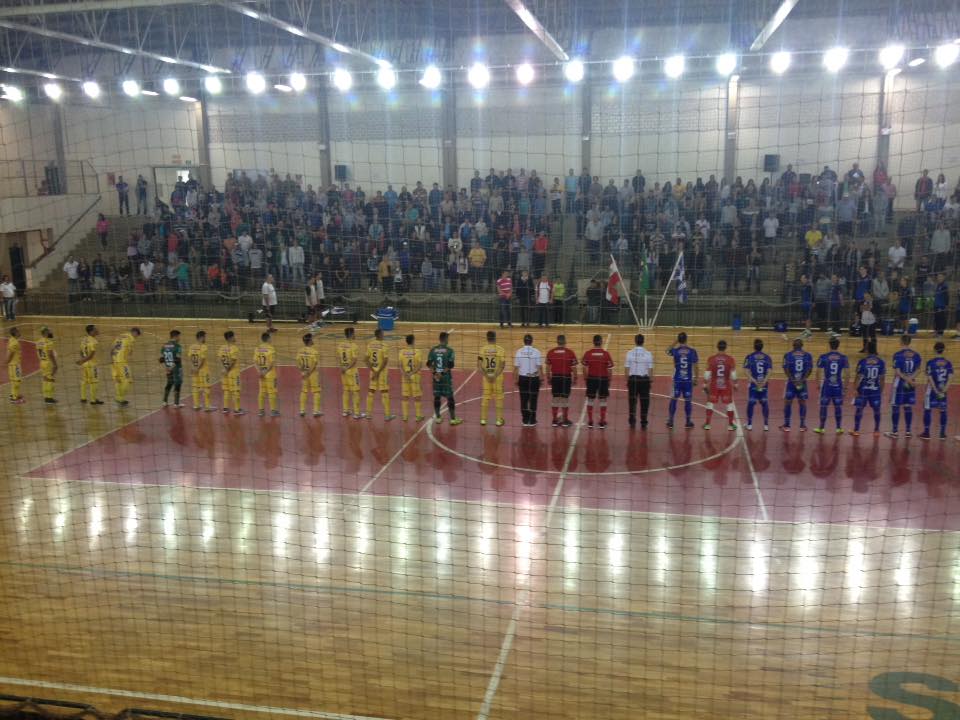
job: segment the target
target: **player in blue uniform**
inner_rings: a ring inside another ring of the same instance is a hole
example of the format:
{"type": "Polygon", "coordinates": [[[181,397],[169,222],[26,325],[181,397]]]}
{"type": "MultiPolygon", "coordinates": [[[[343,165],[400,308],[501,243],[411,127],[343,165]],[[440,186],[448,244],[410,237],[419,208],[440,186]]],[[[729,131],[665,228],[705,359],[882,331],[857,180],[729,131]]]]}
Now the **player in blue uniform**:
{"type": "Polygon", "coordinates": [[[885,434],[889,437],[897,437],[899,425],[901,407],[903,408],[905,431],[905,437],[911,437],[911,431],[913,415],[913,407],[916,401],[916,380],[922,366],[922,358],[917,352],[910,348],[911,336],[906,334],[901,337],[902,349],[894,354],[892,366],[893,370],[893,375],[891,401],[892,430],[885,434]]]}
{"type": "Polygon", "coordinates": [[[796,398],[799,407],[800,431],[806,431],[806,419],[808,392],[807,381],[813,370],[813,359],[811,354],[803,349],[803,341],[797,338],[793,343],[793,350],[785,354],[783,361],[783,366],[787,379],[785,390],[784,423],[781,427],[782,431],[789,432],[791,428],[792,402],[796,398]]]}
{"type": "Polygon", "coordinates": [[[839,339],[831,338],[829,342],[830,351],[820,356],[817,362],[816,380],[820,385],[820,425],[813,430],[819,434],[824,433],[828,409],[828,405],[833,404],[835,417],[837,434],[843,434],[842,421],[844,393],[844,385],[849,364],[848,358],[838,351],[839,345],[839,339]]]}
{"type": "Polygon", "coordinates": [[[697,351],[687,345],[687,336],[685,332],[680,332],[675,343],[666,351],[673,359],[675,369],[673,379],[673,394],[669,404],[669,419],[666,426],[672,429],[678,399],[683,397],[686,420],[685,428],[690,429],[694,427],[692,420],[692,391],[697,382],[697,372],[698,356],[697,351]]]}
{"type": "Polygon", "coordinates": [[[879,436],[881,417],[882,390],[886,369],[884,361],[876,355],[876,341],[872,339],[867,342],[867,355],[858,362],[856,370],[857,386],[857,394],[854,402],[855,406],[855,426],[852,434],[856,437],[860,434],[860,426],[865,407],[869,404],[873,410],[875,425],[874,434],[879,436]]]}
{"type": "Polygon", "coordinates": [[[743,367],[748,371],[750,379],[747,407],[747,430],[752,430],[752,422],[755,405],[760,403],[763,417],[763,428],[766,432],[769,428],[768,380],[772,369],[772,359],[763,350],[764,345],[761,339],[755,339],[754,344],[754,352],[746,357],[743,367]]]}
{"type": "Polygon", "coordinates": [[[939,439],[946,440],[947,410],[947,389],[954,370],[951,362],[942,356],[946,346],[941,342],[937,342],[934,346],[935,356],[927,361],[925,370],[927,378],[927,386],[925,396],[923,417],[924,429],[920,437],[926,440],[930,439],[930,428],[932,416],[932,410],[936,409],[940,410],[940,430],[939,439]]]}

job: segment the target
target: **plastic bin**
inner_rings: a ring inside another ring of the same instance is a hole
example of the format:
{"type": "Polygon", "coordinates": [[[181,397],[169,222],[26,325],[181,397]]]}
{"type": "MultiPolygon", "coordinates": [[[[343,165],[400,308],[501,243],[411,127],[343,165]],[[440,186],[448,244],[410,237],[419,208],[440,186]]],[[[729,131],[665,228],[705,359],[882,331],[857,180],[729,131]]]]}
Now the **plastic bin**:
{"type": "Polygon", "coordinates": [[[910,318],[908,322],[908,334],[913,335],[917,334],[919,327],[919,322],[917,318],[910,318]]]}
{"type": "Polygon", "coordinates": [[[392,307],[384,307],[377,310],[376,317],[379,329],[385,332],[389,332],[394,330],[396,320],[398,319],[398,313],[396,309],[392,307]]]}

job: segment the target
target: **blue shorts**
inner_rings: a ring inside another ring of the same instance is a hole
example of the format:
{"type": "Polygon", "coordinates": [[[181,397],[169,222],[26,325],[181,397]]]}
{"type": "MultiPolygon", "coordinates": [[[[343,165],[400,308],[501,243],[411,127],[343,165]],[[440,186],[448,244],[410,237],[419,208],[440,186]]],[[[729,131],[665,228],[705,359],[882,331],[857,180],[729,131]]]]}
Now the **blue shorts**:
{"type": "Polygon", "coordinates": [[[748,399],[749,402],[757,402],[766,403],[768,400],[768,389],[766,386],[761,389],[752,384],[749,386],[748,399]]]}
{"type": "Polygon", "coordinates": [[[801,308],[802,318],[807,320],[811,319],[813,306],[810,304],[802,303],[801,308]]]}
{"type": "Polygon", "coordinates": [[[891,401],[893,406],[911,405],[915,405],[916,401],[916,391],[915,387],[909,387],[902,381],[897,378],[894,382],[894,387],[891,401]]]}
{"type": "Polygon", "coordinates": [[[798,382],[787,381],[785,385],[785,400],[789,402],[795,399],[806,401],[808,398],[808,388],[806,380],[798,382]]]}
{"type": "Polygon", "coordinates": [[[828,387],[821,390],[820,397],[820,405],[825,406],[831,404],[831,403],[836,406],[842,406],[843,400],[843,395],[842,388],[836,388],[828,387]]]}
{"type": "Polygon", "coordinates": [[[681,398],[688,400],[692,398],[692,381],[686,381],[674,380],[673,391],[673,398],[681,398]]]}
{"type": "Polygon", "coordinates": [[[928,385],[925,395],[924,402],[924,409],[929,410],[937,409],[945,412],[947,409],[947,397],[944,393],[943,399],[939,398],[928,385]]]}
{"type": "Polygon", "coordinates": [[[881,406],[882,398],[879,393],[861,394],[858,393],[854,401],[855,408],[863,408],[868,405],[875,410],[879,410],[881,406]]]}

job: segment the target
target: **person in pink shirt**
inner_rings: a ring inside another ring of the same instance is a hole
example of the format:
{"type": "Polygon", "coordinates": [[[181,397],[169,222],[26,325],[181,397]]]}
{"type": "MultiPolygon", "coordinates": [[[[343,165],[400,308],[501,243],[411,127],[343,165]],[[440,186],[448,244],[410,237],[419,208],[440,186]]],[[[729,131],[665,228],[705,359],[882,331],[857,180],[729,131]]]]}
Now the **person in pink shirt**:
{"type": "Polygon", "coordinates": [[[509,270],[506,269],[502,271],[501,277],[496,281],[496,287],[499,303],[499,315],[500,327],[503,328],[505,324],[512,329],[512,319],[511,312],[512,308],[513,286],[513,282],[509,270]]]}

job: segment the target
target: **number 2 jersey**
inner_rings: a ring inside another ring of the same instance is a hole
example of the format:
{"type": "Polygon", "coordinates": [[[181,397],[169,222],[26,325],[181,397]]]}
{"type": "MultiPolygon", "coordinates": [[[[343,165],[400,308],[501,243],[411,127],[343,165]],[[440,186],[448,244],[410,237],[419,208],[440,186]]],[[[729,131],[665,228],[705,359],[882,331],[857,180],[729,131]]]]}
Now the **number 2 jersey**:
{"type": "Polygon", "coordinates": [[[952,363],[941,355],[927,360],[925,372],[930,380],[926,390],[924,405],[925,409],[940,409],[946,412],[947,406],[946,390],[950,379],[954,371],[952,363]]]}
{"type": "Polygon", "coordinates": [[[730,388],[731,382],[731,378],[735,370],[735,361],[730,355],[721,352],[709,357],[707,365],[707,371],[709,374],[709,386],[711,394],[717,391],[726,391],[730,388]]]}

